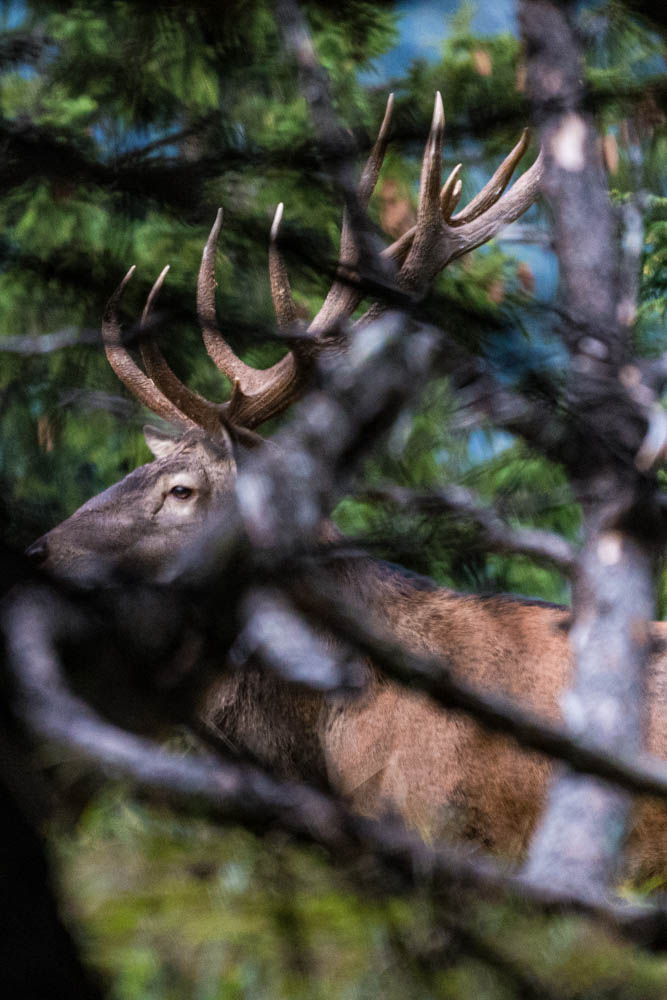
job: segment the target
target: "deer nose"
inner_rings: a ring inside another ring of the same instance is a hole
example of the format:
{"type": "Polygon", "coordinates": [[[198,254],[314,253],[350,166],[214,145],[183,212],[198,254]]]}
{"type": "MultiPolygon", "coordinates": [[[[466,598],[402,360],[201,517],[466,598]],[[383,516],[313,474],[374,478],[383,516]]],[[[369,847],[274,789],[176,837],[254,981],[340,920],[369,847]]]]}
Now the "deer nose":
{"type": "Polygon", "coordinates": [[[48,544],[46,538],[42,537],[29,546],[26,550],[26,556],[37,565],[44,563],[48,556],[48,544]]]}

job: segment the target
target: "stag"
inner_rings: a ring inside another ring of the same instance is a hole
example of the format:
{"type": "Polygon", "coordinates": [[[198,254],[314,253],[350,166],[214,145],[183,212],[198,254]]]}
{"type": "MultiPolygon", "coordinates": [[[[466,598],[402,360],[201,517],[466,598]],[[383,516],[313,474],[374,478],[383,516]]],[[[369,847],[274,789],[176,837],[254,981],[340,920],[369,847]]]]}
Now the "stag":
{"type": "MultiPolygon", "coordinates": [[[[229,401],[218,405],[192,392],[172,372],[150,330],[151,311],[168,269],[157,278],[142,314],[141,368],[124,346],[116,310],[133,268],[108,302],[103,323],[104,350],[115,373],[142,404],[180,430],[178,438],[147,427],[146,440],[155,458],[85,505],[31,546],[29,554],[51,572],[87,585],[104,583],[129,570],[154,583],[168,580],[177,554],[235,509],[235,476],[246,447],[258,446],[257,426],[281,413],[305,391],[321,352],[342,347],[331,335],[361,302],[358,243],[347,213],[343,221],[338,275],[318,314],[284,358],[267,370],[254,370],[237,357],[222,336],[216,321],[214,268],[222,217],[219,211],[203,253],[197,288],[197,307],[206,351],[233,386],[229,401]]],[[[203,709],[206,726],[227,746],[248,754],[282,775],[329,784],[361,812],[377,816],[389,808],[430,837],[454,834],[509,856],[522,852],[544,804],[551,764],[460,715],[438,709],[427,698],[385,680],[372,663],[365,664],[357,694],[326,693],[295,686],[252,659],[222,672],[203,709]]],[[[416,651],[445,659],[455,673],[481,689],[502,692],[548,720],[559,720],[559,696],[567,685],[571,665],[565,609],[505,596],[479,597],[428,586],[370,557],[336,558],[321,569],[386,634],[416,651]]],[[[419,296],[448,263],[491,239],[503,226],[518,218],[538,197],[541,158],[504,192],[528,142],[526,132],[478,195],[462,211],[455,211],[462,190],[457,166],[440,190],[444,114],[439,94],[424,155],[416,225],[382,252],[395,268],[398,288],[419,296]]],[[[632,869],[646,873],[667,862],[667,811],[653,802],[639,805],[630,847],[632,869]]],[[[648,750],[667,758],[667,659],[654,660],[649,690],[648,750]]],[[[279,205],[271,231],[269,266],[272,295],[279,328],[293,329],[297,316],[277,238],[283,207],[279,205]]],[[[388,139],[392,102],[390,98],[380,132],[360,179],[357,202],[365,209],[378,178],[388,139]]]]}

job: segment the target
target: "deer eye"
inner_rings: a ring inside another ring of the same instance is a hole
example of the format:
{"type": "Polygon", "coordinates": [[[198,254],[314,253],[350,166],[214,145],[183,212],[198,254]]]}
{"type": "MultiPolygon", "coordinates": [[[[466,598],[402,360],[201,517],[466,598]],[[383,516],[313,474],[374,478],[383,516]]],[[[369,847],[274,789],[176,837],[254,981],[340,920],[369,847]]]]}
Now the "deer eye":
{"type": "Polygon", "coordinates": [[[190,497],[193,491],[192,488],[180,485],[173,486],[170,491],[170,494],[180,500],[184,500],[190,497]]]}

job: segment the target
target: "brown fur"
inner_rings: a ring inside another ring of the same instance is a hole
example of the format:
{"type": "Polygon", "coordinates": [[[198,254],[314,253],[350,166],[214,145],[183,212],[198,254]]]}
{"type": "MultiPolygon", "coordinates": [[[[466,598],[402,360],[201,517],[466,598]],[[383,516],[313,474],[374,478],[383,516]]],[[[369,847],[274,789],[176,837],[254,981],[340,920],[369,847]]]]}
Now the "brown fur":
{"type": "MultiPolygon", "coordinates": [[[[301,692],[253,668],[249,676],[230,677],[210,699],[208,715],[235,743],[288,776],[329,781],[358,811],[372,816],[394,811],[429,839],[445,837],[474,842],[510,858],[523,854],[543,807],[553,765],[541,755],[523,751],[507,738],[484,731],[463,714],[440,711],[426,697],[384,680],[371,667],[361,694],[329,696],[301,692]]],[[[500,596],[469,596],[438,588],[429,589],[373,560],[355,560],[332,571],[375,620],[412,651],[444,657],[455,673],[481,689],[504,693],[547,720],[560,720],[559,698],[569,682],[571,665],[567,631],[569,612],[556,606],[500,596]]],[[[644,800],[638,808],[629,846],[628,869],[636,876],[647,876],[667,868],[667,808],[656,802],[644,800]]],[[[652,662],[649,681],[647,749],[657,756],[667,758],[667,659],[662,651],[667,637],[667,624],[653,624],[659,655],[652,662]]]]}

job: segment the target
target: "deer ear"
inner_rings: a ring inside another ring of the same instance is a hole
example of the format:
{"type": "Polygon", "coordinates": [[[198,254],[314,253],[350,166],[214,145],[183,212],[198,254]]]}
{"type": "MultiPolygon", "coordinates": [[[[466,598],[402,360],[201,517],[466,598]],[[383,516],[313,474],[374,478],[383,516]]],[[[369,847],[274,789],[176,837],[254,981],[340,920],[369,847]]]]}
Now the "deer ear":
{"type": "Polygon", "coordinates": [[[160,458],[165,457],[172,453],[179,441],[162,431],[150,425],[145,425],[143,431],[146,443],[155,458],[160,458]]]}

